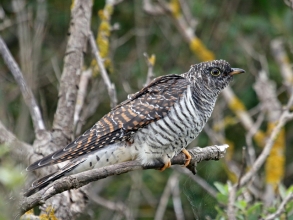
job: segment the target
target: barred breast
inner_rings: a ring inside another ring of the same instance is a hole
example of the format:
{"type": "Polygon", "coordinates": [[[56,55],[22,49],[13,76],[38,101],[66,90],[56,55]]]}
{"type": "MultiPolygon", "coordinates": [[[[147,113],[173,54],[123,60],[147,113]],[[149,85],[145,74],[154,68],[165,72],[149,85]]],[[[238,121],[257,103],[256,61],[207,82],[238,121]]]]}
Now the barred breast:
{"type": "MultiPolygon", "coordinates": [[[[182,97],[174,105],[170,110],[167,116],[155,122],[140,130],[135,134],[133,147],[137,149],[138,157],[142,162],[142,164],[147,164],[152,163],[153,160],[159,158],[166,157],[170,159],[176,155],[192,141],[195,139],[203,128],[207,120],[204,116],[203,118],[192,97],[192,90],[191,86],[188,86],[182,97]]],[[[207,118],[211,115],[212,111],[206,111],[207,118]]]]}

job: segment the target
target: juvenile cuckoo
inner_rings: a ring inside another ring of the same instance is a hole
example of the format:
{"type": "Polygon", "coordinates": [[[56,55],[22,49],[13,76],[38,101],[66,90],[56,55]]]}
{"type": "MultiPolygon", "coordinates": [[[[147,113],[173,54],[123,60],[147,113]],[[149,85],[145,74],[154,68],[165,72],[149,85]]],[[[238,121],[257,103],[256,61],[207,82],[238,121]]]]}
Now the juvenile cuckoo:
{"type": "Polygon", "coordinates": [[[146,86],[110,111],[88,130],[71,143],[62,149],[35,162],[26,169],[30,171],[46,166],[66,161],[69,161],[65,166],[58,171],[40,179],[34,182],[31,188],[24,195],[29,196],[47,185],[51,182],[63,176],[78,173],[86,170],[105,166],[131,160],[139,160],[142,165],[150,164],[156,160],[161,161],[164,165],[161,170],[163,170],[171,166],[171,159],[181,151],[185,154],[187,159],[185,165],[187,166],[191,157],[185,149],[188,144],[198,136],[212,113],[217,98],[219,94],[233,79],[233,75],[246,72],[238,68],[231,68],[230,64],[223,60],[216,60],[192,65],[188,72],[178,75],[167,75],[156,78],[146,86]]]}

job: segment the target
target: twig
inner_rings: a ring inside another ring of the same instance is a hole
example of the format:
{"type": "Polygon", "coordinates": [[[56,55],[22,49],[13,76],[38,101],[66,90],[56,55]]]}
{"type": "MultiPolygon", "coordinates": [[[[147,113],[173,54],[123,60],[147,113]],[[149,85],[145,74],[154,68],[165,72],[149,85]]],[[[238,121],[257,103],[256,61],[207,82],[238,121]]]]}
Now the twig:
{"type": "Polygon", "coordinates": [[[234,109],[237,111],[234,111],[235,113],[238,117],[241,122],[246,130],[250,130],[251,127],[253,127],[253,123],[254,124],[252,119],[246,110],[238,105],[235,105],[239,103],[235,103],[238,101],[237,98],[234,93],[232,89],[228,86],[227,88],[222,91],[222,93],[225,99],[229,105],[233,107],[233,105],[234,105],[241,108],[237,109],[234,109]]]}
{"type": "MultiPolygon", "coordinates": [[[[19,213],[20,215],[24,213],[34,207],[38,205],[42,204],[48,199],[55,195],[65,191],[71,189],[79,188],[93,181],[95,181],[114,175],[119,175],[131,171],[135,170],[148,169],[158,169],[162,167],[162,164],[159,162],[146,166],[142,166],[139,161],[131,161],[96,169],[94,169],[70,176],[67,176],[57,180],[48,186],[31,196],[27,198],[23,198],[20,203],[20,208],[19,213]]],[[[223,157],[227,149],[228,145],[222,145],[218,146],[211,146],[203,148],[198,147],[188,150],[192,157],[191,163],[188,167],[193,173],[196,166],[196,164],[204,160],[217,160],[223,157]]],[[[175,157],[171,161],[173,165],[181,165],[185,164],[186,158],[184,154],[180,153],[175,157]]]]}
{"type": "Polygon", "coordinates": [[[229,181],[228,183],[228,187],[229,193],[228,201],[227,212],[228,220],[233,220],[237,219],[235,217],[235,210],[234,208],[236,196],[236,187],[235,183],[232,187],[232,185],[229,181]]]}
{"type": "Polygon", "coordinates": [[[236,187],[237,191],[239,188],[240,182],[243,175],[245,171],[246,165],[246,147],[243,147],[242,150],[242,164],[240,172],[238,179],[238,181],[236,187]]]}
{"type": "Polygon", "coordinates": [[[203,179],[199,176],[198,175],[194,175],[187,170],[182,167],[174,167],[174,171],[175,170],[181,173],[186,175],[190,178],[195,182],[211,196],[216,199],[217,191],[213,188],[203,179]]]}
{"type": "Polygon", "coordinates": [[[293,0],[284,0],[285,4],[292,9],[290,10],[293,10],[293,0]]]}
{"type": "Polygon", "coordinates": [[[89,37],[89,39],[92,50],[99,67],[99,69],[101,73],[101,75],[106,85],[111,102],[111,106],[112,108],[116,106],[117,102],[117,97],[115,87],[116,86],[112,83],[111,82],[104,65],[95,41],[95,39],[93,34],[90,30],[89,37]]]}
{"type": "Polygon", "coordinates": [[[151,55],[151,57],[149,57],[147,53],[145,53],[143,54],[146,60],[146,61],[148,68],[147,79],[145,85],[145,86],[149,84],[154,77],[153,68],[154,68],[155,60],[155,55],[151,55]]]}
{"type": "Polygon", "coordinates": [[[260,113],[256,121],[251,129],[247,132],[245,136],[247,147],[248,158],[248,162],[249,166],[253,164],[255,160],[256,156],[254,146],[253,148],[253,143],[252,139],[253,137],[259,129],[264,119],[264,112],[260,112],[260,113]]]}
{"type": "Polygon", "coordinates": [[[275,213],[271,214],[264,219],[266,220],[273,220],[277,218],[285,211],[286,205],[287,205],[289,201],[293,200],[293,192],[289,193],[279,206],[278,209],[275,213]]]}
{"type": "Polygon", "coordinates": [[[127,220],[131,220],[131,213],[129,209],[124,203],[120,202],[113,202],[102,197],[98,195],[90,195],[89,193],[89,198],[95,203],[106,208],[110,210],[116,211],[121,213],[125,216],[127,220]]]}
{"type": "Polygon", "coordinates": [[[87,95],[87,100],[90,100],[90,104],[86,105],[83,106],[82,112],[80,116],[80,118],[76,126],[75,132],[76,134],[80,134],[82,130],[82,127],[88,118],[94,114],[95,114],[97,109],[99,105],[103,100],[107,98],[103,95],[105,90],[105,86],[102,80],[93,80],[91,88],[88,92],[87,95]]]}
{"type": "Polygon", "coordinates": [[[270,152],[276,138],[282,128],[287,121],[293,118],[293,115],[289,113],[290,106],[292,106],[293,102],[293,94],[292,94],[288,103],[287,106],[286,110],[281,115],[279,120],[268,139],[266,144],[262,152],[253,165],[250,170],[243,177],[240,182],[240,187],[246,184],[253,177],[263,164],[268,156],[270,152]]]}
{"type": "Polygon", "coordinates": [[[147,13],[151,15],[160,15],[165,14],[165,9],[163,8],[158,4],[151,3],[151,0],[143,0],[143,10],[147,13]]]}
{"type": "Polygon", "coordinates": [[[41,113],[36,101],[31,90],[28,86],[19,67],[12,56],[5,43],[1,37],[0,38],[0,52],[6,64],[13,75],[21,90],[24,100],[30,111],[31,116],[33,121],[34,128],[36,135],[41,130],[45,130],[45,126],[43,120],[41,116],[41,113]]]}
{"type": "Polygon", "coordinates": [[[171,186],[173,198],[173,205],[176,217],[177,220],[183,220],[185,219],[180,196],[179,181],[179,175],[176,175],[176,179],[175,177],[171,183],[171,186]]]}
{"type": "Polygon", "coordinates": [[[90,79],[92,75],[92,69],[89,69],[82,72],[79,84],[79,88],[78,92],[77,97],[75,108],[74,117],[74,127],[76,127],[76,125],[79,120],[81,110],[84,105],[84,101],[86,97],[87,93],[87,86],[90,79]]]}
{"type": "Polygon", "coordinates": [[[157,210],[155,215],[154,220],[161,220],[163,219],[166,208],[169,198],[171,194],[171,183],[172,183],[174,179],[178,178],[178,174],[174,173],[169,177],[169,178],[167,182],[159,202],[157,210]]]}
{"type": "MultiPolygon", "coordinates": [[[[278,38],[273,40],[272,39],[271,46],[272,53],[274,57],[280,68],[280,71],[283,78],[283,84],[286,85],[287,93],[288,91],[289,95],[292,89],[293,77],[293,71],[291,66],[289,62],[287,61],[289,60],[287,55],[285,51],[282,39],[278,38]]],[[[293,7],[293,1],[291,2],[292,6],[290,7],[293,7]]]]}

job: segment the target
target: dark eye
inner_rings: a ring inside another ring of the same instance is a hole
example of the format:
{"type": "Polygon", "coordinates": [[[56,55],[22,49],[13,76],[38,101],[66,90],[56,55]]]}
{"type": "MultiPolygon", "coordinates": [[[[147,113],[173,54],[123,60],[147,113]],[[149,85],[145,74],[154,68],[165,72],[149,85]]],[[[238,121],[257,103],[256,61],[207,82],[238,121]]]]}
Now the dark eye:
{"type": "Polygon", "coordinates": [[[219,76],[221,73],[219,69],[215,68],[213,68],[210,73],[214,76],[219,76]]]}

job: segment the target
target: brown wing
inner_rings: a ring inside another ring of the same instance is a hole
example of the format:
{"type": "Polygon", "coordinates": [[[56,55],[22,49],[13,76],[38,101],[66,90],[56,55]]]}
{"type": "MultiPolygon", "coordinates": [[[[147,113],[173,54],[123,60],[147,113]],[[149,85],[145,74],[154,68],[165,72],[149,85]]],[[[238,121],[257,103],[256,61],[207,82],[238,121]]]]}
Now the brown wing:
{"type": "Polygon", "coordinates": [[[52,164],[59,163],[63,161],[69,160],[102,148],[117,141],[127,140],[137,130],[146,126],[150,123],[158,120],[166,116],[170,109],[179,98],[182,97],[187,88],[190,84],[188,80],[178,75],[166,75],[155,79],[147,86],[133,95],[127,100],[123,102],[114,108],[91,128],[73,142],[68,145],[64,148],[34,163],[27,168],[27,170],[34,170],[38,168],[52,164]]]}

